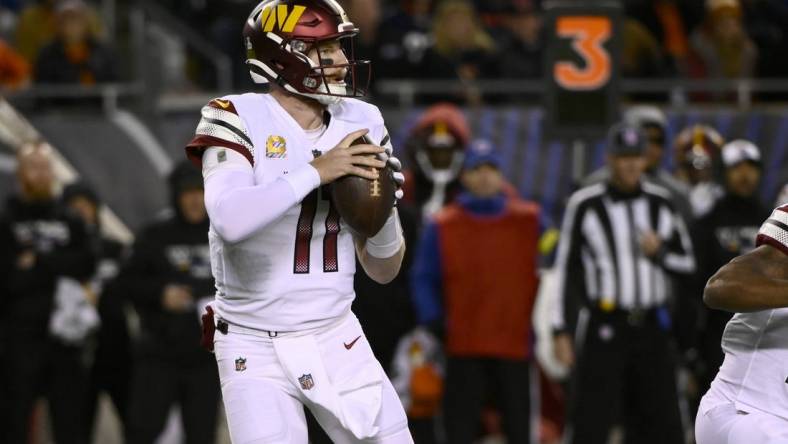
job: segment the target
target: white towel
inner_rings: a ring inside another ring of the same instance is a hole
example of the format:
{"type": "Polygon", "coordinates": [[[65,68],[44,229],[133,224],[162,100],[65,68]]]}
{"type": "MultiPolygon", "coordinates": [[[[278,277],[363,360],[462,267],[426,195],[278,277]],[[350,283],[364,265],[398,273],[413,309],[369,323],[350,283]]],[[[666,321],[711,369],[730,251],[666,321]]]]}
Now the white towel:
{"type": "Polygon", "coordinates": [[[50,319],[49,328],[51,334],[65,343],[72,345],[81,345],[89,333],[97,329],[100,323],[99,316],[95,307],[87,301],[84,288],[80,282],[70,278],[60,277],[57,282],[55,293],[55,307],[50,319]]]}

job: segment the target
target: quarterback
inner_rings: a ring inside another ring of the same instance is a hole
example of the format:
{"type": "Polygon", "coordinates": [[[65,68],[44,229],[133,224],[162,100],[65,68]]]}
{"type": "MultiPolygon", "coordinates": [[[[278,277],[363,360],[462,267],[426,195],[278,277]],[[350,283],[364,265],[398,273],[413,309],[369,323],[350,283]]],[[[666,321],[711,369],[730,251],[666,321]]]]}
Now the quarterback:
{"type": "Polygon", "coordinates": [[[363,94],[358,73],[368,62],[354,60],[351,50],[342,49],[358,32],[336,0],[264,0],[252,12],[242,32],[250,74],[263,93],[224,96],[205,105],[194,139],[186,146],[187,155],[204,171],[206,207],[211,221],[209,235],[212,269],[218,290],[205,325],[215,328],[212,344],[218,364],[222,393],[233,444],[283,443],[306,444],[308,438],[303,406],[308,408],[335,443],[412,443],[404,411],[388,378],[374,356],[351,307],[356,254],[368,275],[382,284],[392,280],[399,271],[405,247],[396,207],[379,233],[367,239],[354,233],[340,218],[323,186],[349,174],[376,180],[380,167],[391,166],[398,189],[392,199],[402,198],[401,163],[394,157],[382,116],[376,107],[355,99],[363,94]],[[363,135],[365,143],[351,145],[363,135]]]}
{"type": "Polygon", "coordinates": [[[704,300],[710,307],[737,312],[726,327],[722,339],[722,347],[725,354],[724,361],[710,389],[702,399],[696,422],[696,439],[699,444],[788,444],[788,205],[776,209],[760,229],[757,239],[758,247],[751,252],[735,259],[719,270],[708,282],[704,294],[704,300]]]}

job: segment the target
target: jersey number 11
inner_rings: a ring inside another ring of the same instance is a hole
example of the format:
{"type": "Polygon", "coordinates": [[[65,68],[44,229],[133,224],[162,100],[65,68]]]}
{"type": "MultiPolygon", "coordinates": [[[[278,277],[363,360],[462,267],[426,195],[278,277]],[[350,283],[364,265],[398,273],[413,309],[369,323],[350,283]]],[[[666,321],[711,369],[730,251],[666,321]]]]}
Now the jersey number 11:
{"type": "Polygon", "coordinates": [[[340,217],[330,198],[330,194],[325,186],[319,191],[315,190],[305,197],[301,204],[301,209],[297,225],[294,258],[294,274],[308,274],[310,270],[310,248],[313,232],[313,224],[316,216],[318,204],[318,192],[323,200],[329,202],[329,210],[325,222],[326,231],[323,240],[323,272],[338,272],[337,252],[338,248],[338,236],[340,229],[340,217]]]}

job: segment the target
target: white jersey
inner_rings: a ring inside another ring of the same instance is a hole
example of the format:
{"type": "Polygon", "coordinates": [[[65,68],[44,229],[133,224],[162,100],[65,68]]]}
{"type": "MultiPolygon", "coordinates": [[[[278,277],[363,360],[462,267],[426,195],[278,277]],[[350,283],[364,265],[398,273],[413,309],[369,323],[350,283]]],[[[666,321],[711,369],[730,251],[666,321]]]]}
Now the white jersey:
{"type": "MultiPolygon", "coordinates": [[[[725,359],[712,385],[712,389],[734,404],[738,410],[749,412],[753,409],[772,414],[788,420],[788,308],[775,309],[750,313],[737,313],[727,325],[723,334],[722,343],[725,359]]],[[[788,255],[788,205],[775,210],[759,231],[758,244],[770,244],[788,255]]]]}
{"type": "MultiPolygon", "coordinates": [[[[349,312],[354,296],[355,250],[352,236],[322,188],[314,190],[280,217],[245,239],[235,243],[225,242],[212,225],[209,235],[212,269],[216,281],[217,293],[214,308],[221,318],[239,326],[272,331],[296,331],[322,327],[349,312]]],[[[326,108],[330,118],[322,135],[312,139],[271,95],[263,94],[243,94],[216,99],[203,108],[201,121],[195,138],[187,149],[194,161],[208,147],[225,147],[242,153],[253,166],[255,185],[266,185],[304,166],[317,156],[336,146],[347,134],[360,129],[369,129],[368,137],[376,144],[385,145],[390,141],[378,107],[353,99],[345,99],[326,108]]]]}

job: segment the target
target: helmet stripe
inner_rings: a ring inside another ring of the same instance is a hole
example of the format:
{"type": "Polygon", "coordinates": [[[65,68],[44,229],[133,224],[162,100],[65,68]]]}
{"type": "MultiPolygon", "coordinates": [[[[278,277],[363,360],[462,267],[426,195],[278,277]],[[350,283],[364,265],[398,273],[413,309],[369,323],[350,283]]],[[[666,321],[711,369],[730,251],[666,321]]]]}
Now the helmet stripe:
{"type": "Polygon", "coordinates": [[[264,14],[267,19],[265,22],[261,21],[261,23],[264,23],[264,32],[269,32],[273,30],[276,22],[276,15],[273,11],[273,7],[268,7],[270,8],[266,8],[266,12],[264,14]]]}
{"type": "Polygon", "coordinates": [[[307,7],[296,5],[293,10],[290,14],[282,27],[282,32],[292,32],[297,24],[298,21],[307,7]]]}

